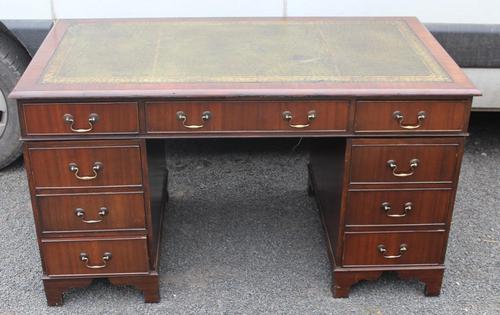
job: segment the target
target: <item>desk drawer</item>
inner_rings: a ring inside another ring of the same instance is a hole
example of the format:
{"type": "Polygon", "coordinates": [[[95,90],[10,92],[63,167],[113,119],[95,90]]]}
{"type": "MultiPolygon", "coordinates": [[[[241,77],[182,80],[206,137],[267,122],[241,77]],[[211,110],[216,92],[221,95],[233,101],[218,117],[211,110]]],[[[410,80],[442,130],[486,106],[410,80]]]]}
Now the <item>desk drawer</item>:
{"type": "Polygon", "coordinates": [[[465,132],[467,128],[467,123],[470,109],[469,102],[465,100],[447,101],[423,101],[357,101],[354,128],[355,132],[461,132],[465,132]]]}
{"type": "Polygon", "coordinates": [[[147,133],[156,133],[182,132],[191,133],[216,132],[247,131],[270,131],[301,132],[316,131],[345,132],[348,128],[348,120],[349,106],[348,101],[295,101],[291,102],[279,101],[235,101],[217,102],[202,101],[198,102],[146,102],[147,133]]]}
{"type": "Polygon", "coordinates": [[[30,144],[28,148],[32,177],[35,187],[40,188],[99,187],[104,186],[142,186],[141,148],[139,143],[118,141],[115,142],[65,142],[61,144],[54,143],[30,144]]]}
{"type": "Polygon", "coordinates": [[[42,135],[76,135],[99,134],[133,134],[139,132],[138,107],[136,102],[120,102],[118,103],[58,103],[54,104],[38,103],[30,103],[22,105],[22,113],[24,120],[24,124],[25,134],[29,136],[42,135]]]}
{"type": "Polygon", "coordinates": [[[143,192],[134,192],[132,193],[102,193],[80,194],[40,195],[37,196],[37,202],[42,233],[67,232],[78,231],[82,232],[100,230],[104,231],[109,230],[145,229],[145,210],[143,192]]]}
{"type": "Polygon", "coordinates": [[[112,274],[117,273],[148,273],[148,255],[146,237],[136,237],[134,238],[98,239],[78,239],[74,240],[70,239],[58,240],[42,240],[42,252],[47,276],[68,275],[112,274]]]}
{"type": "Polygon", "coordinates": [[[359,139],[352,141],[350,175],[351,183],[358,183],[427,182],[436,182],[451,183],[455,178],[461,152],[463,140],[454,138],[450,140],[426,139],[405,139],[401,140],[395,139],[359,139]]]}
{"type": "Polygon", "coordinates": [[[402,189],[401,190],[349,191],[346,217],[345,222],[347,226],[410,224],[446,224],[451,207],[451,201],[452,193],[451,189],[430,189],[426,190],[402,189]]]}
{"type": "Polygon", "coordinates": [[[422,264],[439,264],[443,263],[443,257],[446,239],[446,233],[441,230],[436,231],[406,232],[388,232],[346,233],[344,241],[343,266],[379,265],[422,264]]]}

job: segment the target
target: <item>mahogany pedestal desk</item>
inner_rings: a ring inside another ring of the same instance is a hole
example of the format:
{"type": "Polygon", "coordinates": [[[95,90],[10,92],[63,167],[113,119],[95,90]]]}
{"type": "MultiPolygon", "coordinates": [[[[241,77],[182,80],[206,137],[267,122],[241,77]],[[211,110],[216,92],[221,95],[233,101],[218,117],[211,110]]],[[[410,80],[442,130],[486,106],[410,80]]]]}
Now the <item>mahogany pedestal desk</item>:
{"type": "Polygon", "coordinates": [[[442,281],[446,248],[472,98],[480,94],[426,29],[414,18],[253,18],[246,19],[78,20],[60,20],[51,31],[10,97],[18,100],[25,161],[43,270],[44,287],[49,305],[62,305],[62,295],[68,288],[88,286],[94,278],[108,278],[112,284],[135,286],[143,291],[145,302],[159,302],[158,262],[163,213],[167,199],[167,174],[161,138],[245,137],[317,137],[309,163],[309,192],[314,195],[321,213],[333,275],[332,292],[335,297],[348,297],[350,286],[361,280],[375,280],[385,271],[395,271],[402,278],[416,278],[426,284],[425,295],[439,295],[442,281]]]}

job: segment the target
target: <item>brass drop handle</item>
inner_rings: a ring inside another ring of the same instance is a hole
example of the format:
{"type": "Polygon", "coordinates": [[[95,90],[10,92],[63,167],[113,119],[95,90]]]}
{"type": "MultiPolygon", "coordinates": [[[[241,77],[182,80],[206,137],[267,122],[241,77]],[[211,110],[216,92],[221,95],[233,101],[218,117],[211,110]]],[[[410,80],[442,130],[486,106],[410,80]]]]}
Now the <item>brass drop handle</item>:
{"type": "Polygon", "coordinates": [[[427,115],[425,111],[422,111],[418,112],[417,117],[417,124],[415,125],[411,125],[405,124],[403,123],[404,119],[404,115],[399,111],[395,111],[394,113],[393,111],[393,117],[397,122],[398,120],[399,125],[401,128],[411,130],[420,128],[423,124],[424,120],[425,120],[427,115]]]}
{"type": "Polygon", "coordinates": [[[418,159],[411,159],[410,162],[409,166],[410,170],[407,172],[398,172],[397,168],[398,168],[397,164],[395,160],[388,160],[387,162],[387,166],[392,170],[392,174],[397,177],[407,177],[413,175],[418,166],[419,166],[420,162],[418,159]]]}
{"type": "Polygon", "coordinates": [[[99,269],[104,268],[106,267],[108,262],[112,257],[112,253],[110,252],[104,252],[102,258],[101,258],[103,263],[100,265],[89,265],[89,257],[87,253],[83,252],[81,252],[80,255],[80,260],[85,263],[85,267],[89,268],[90,269],[99,269]]]}
{"type": "MultiPolygon", "coordinates": [[[[80,218],[82,222],[89,224],[93,224],[102,222],[103,220],[104,219],[91,220],[87,220],[85,216],[85,212],[83,208],[76,208],[75,211],[75,215],[79,218],[80,218]]],[[[105,207],[101,207],[98,212],[98,215],[103,218],[108,214],[108,209],[105,207]]]]}
{"type": "Polygon", "coordinates": [[[382,255],[385,259],[396,259],[401,257],[408,249],[408,248],[407,244],[401,244],[399,248],[399,254],[397,255],[386,255],[387,250],[383,244],[379,244],[377,247],[378,250],[382,255]]]}
{"type": "MultiPolygon", "coordinates": [[[[182,111],[178,111],[176,114],[177,120],[181,121],[183,126],[186,128],[191,129],[199,129],[204,127],[205,126],[204,124],[198,125],[187,125],[186,122],[188,117],[186,113],[182,111]]],[[[211,118],[212,114],[210,111],[204,111],[201,116],[202,121],[205,122],[209,120],[211,118]]]]}
{"type": "Polygon", "coordinates": [[[88,122],[89,126],[88,128],[74,128],[74,126],[75,120],[73,115],[69,114],[64,114],[63,118],[65,123],[70,125],[70,128],[72,132],[80,133],[84,133],[92,131],[96,122],[99,120],[99,115],[96,113],[91,113],[88,118],[88,122]]]}
{"type": "Polygon", "coordinates": [[[79,173],[79,168],[77,164],[75,163],[69,163],[69,171],[73,173],[74,173],[75,177],[80,180],[92,180],[98,177],[98,172],[102,170],[103,166],[104,165],[100,162],[95,162],[92,168],[93,175],[89,176],[80,176],[79,173]]]}
{"type": "Polygon", "coordinates": [[[305,124],[292,124],[293,114],[289,111],[284,111],[282,114],[282,118],[286,121],[288,122],[289,127],[294,128],[301,129],[309,127],[311,124],[311,122],[317,118],[317,115],[315,110],[310,110],[307,115],[307,119],[309,123],[305,124]]]}
{"type": "Polygon", "coordinates": [[[391,207],[389,202],[383,202],[381,205],[381,207],[384,211],[387,217],[391,217],[395,218],[404,217],[408,215],[408,212],[412,210],[413,208],[413,204],[410,202],[405,203],[403,213],[399,214],[389,214],[390,210],[391,212],[391,207]]]}

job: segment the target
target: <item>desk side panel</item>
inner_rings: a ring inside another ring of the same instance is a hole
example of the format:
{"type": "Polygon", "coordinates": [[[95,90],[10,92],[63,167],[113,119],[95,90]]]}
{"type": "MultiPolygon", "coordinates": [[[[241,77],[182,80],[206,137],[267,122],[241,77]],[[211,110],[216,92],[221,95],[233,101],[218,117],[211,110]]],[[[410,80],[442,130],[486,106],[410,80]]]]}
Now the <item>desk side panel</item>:
{"type": "Polygon", "coordinates": [[[333,264],[340,262],[341,253],[338,248],[341,244],[341,237],[343,228],[341,214],[342,201],[344,198],[344,175],[345,163],[346,143],[346,139],[322,139],[313,142],[313,146],[311,152],[309,169],[310,173],[310,179],[321,215],[323,226],[325,230],[328,250],[333,264]]]}

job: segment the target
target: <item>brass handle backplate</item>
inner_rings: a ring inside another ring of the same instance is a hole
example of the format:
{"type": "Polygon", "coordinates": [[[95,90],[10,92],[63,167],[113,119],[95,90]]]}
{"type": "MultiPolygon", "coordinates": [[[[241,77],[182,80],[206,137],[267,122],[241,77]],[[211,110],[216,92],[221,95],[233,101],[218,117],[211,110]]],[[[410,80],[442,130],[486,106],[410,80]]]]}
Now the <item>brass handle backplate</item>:
{"type": "Polygon", "coordinates": [[[85,263],[85,267],[89,268],[90,269],[99,269],[104,268],[106,267],[108,262],[112,257],[112,253],[110,252],[104,252],[102,257],[101,258],[103,263],[100,265],[89,265],[89,257],[87,253],[83,252],[81,252],[80,255],[80,260],[85,263]]]}
{"type": "Polygon", "coordinates": [[[424,120],[426,119],[427,115],[425,111],[422,111],[418,112],[417,117],[417,124],[415,125],[411,125],[405,124],[403,123],[404,119],[404,115],[399,111],[395,111],[394,113],[393,111],[393,118],[397,121],[398,121],[400,128],[411,130],[420,128],[423,124],[424,120]]]}
{"type": "Polygon", "coordinates": [[[100,162],[95,162],[92,167],[92,169],[93,175],[89,176],[83,176],[79,175],[79,168],[77,164],[75,163],[69,163],[69,171],[73,173],[76,178],[80,180],[92,180],[98,177],[98,172],[103,169],[103,164],[100,162]]]}
{"type": "MultiPolygon", "coordinates": [[[[75,215],[79,218],[80,218],[82,222],[89,224],[92,224],[99,223],[103,221],[103,219],[91,220],[86,219],[86,217],[85,212],[83,208],[76,208],[75,211],[75,215]]],[[[104,218],[108,213],[108,209],[105,207],[101,207],[98,212],[98,215],[102,218],[104,218]]]]}
{"type": "MultiPolygon", "coordinates": [[[[204,123],[200,125],[187,125],[186,122],[188,118],[187,114],[186,113],[182,111],[178,111],[176,114],[177,120],[181,121],[183,126],[186,128],[191,129],[199,129],[204,127],[205,125],[204,123]]],[[[211,118],[212,114],[210,111],[204,111],[201,116],[202,121],[205,122],[209,120],[211,118]]]]}
{"type": "Polygon", "coordinates": [[[387,250],[385,246],[386,245],[380,244],[377,247],[378,250],[382,255],[385,259],[395,259],[399,258],[408,250],[408,246],[405,244],[401,244],[399,248],[399,252],[398,255],[386,255],[387,250]]]}
{"type": "Polygon", "coordinates": [[[63,118],[65,123],[69,125],[72,132],[80,133],[84,133],[92,131],[96,122],[99,120],[99,115],[96,113],[91,113],[88,118],[88,123],[89,127],[87,128],[76,128],[74,127],[75,121],[74,116],[70,114],[64,114],[63,118]]]}
{"type": "Polygon", "coordinates": [[[289,111],[284,111],[282,114],[282,118],[286,121],[288,122],[289,127],[294,128],[301,129],[309,127],[311,124],[311,122],[317,118],[317,115],[315,110],[310,110],[307,115],[308,124],[292,124],[293,116],[293,114],[289,111]]]}
{"type": "Polygon", "coordinates": [[[398,172],[398,168],[397,164],[395,160],[388,160],[387,162],[387,166],[392,170],[392,174],[397,177],[407,177],[413,175],[417,167],[419,166],[420,162],[418,159],[411,159],[410,162],[409,166],[410,170],[407,172],[398,172]]]}
{"type": "Polygon", "coordinates": [[[403,211],[403,213],[399,214],[389,214],[389,213],[391,210],[391,206],[389,202],[383,202],[381,205],[381,207],[384,211],[387,217],[394,217],[392,218],[404,217],[408,215],[409,211],[411,211],[413,208],[413,204],[410,202],[405,203],[403,211]]]}

